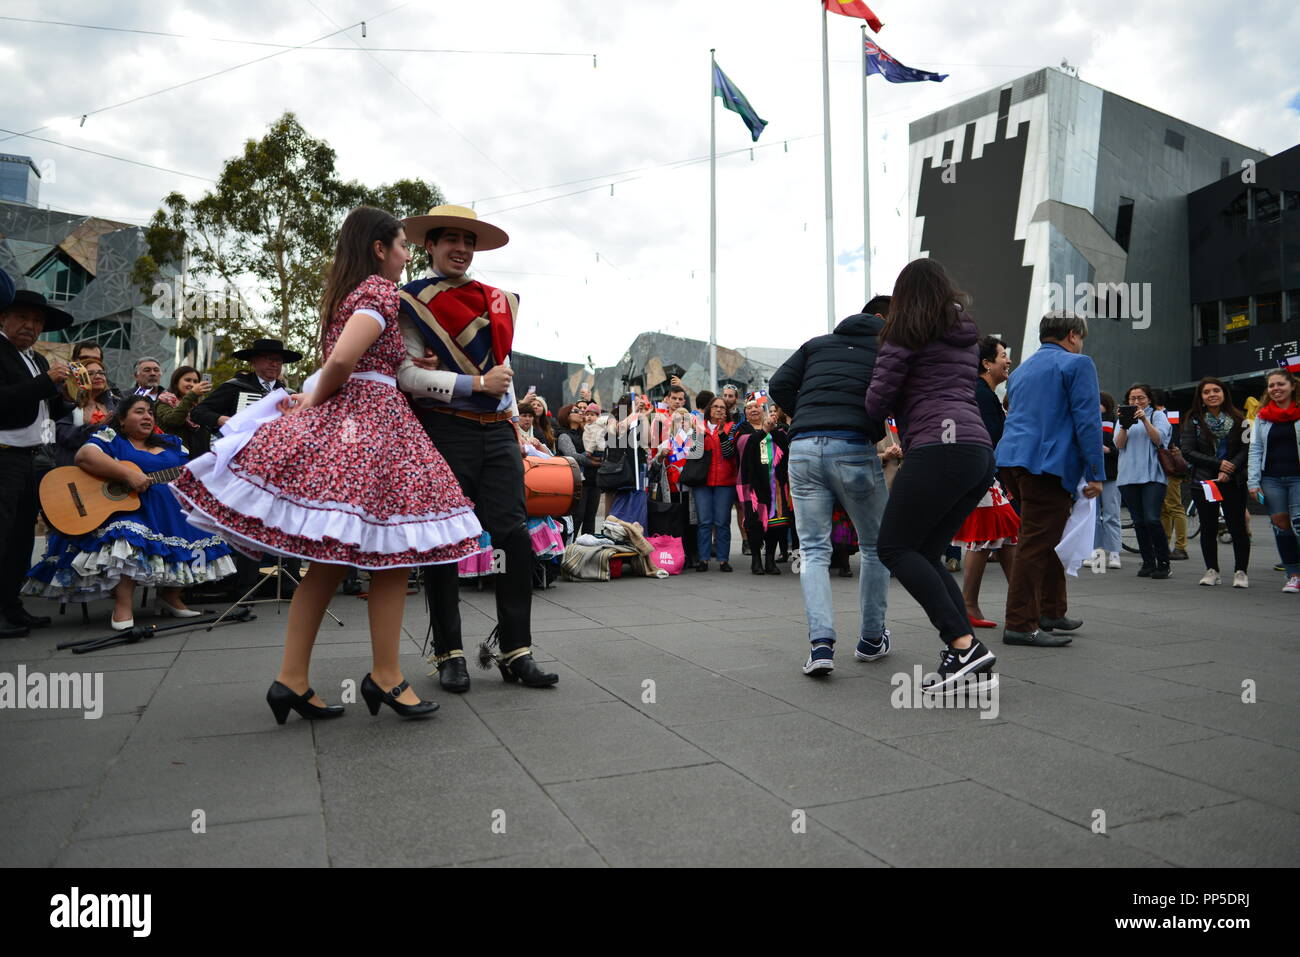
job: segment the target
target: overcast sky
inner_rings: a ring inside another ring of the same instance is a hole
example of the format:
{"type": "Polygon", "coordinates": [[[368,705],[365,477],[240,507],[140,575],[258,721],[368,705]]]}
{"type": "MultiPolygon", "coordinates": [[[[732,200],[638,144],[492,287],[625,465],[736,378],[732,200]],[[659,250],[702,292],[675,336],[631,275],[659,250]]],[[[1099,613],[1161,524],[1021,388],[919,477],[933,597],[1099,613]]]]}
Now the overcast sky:
{"type": "MultiPolygon", "coordinates": [[[[5,0],[3,15],[297,45],[364,19],[368,22],[315,45],[582,53],[574,57],[301,49],[79,121],[89,111],[277,52],[274,48],[0,21],[0,126],[70,144],[206,177],[287,109],[337,150],[341,175],[371,184],[421,176],[509,231],[511,245],[476,258],[477,276],[523,296],[516,348],[549,358],[612,364],[640,331],[655,330],[708,338],[708,162],[709,136],[709,51],[768,123],[751,160],[749,133],[737,115],[718,108],[718,151],[745,150],[718,160],[718,341],[724,346],[792,347],[825,329],[825,256],[821,129],[820,4],[814,0],[683,0],[634,3],[497,0],[470,3],[332,0],[83,3],[5,0]]],[[[886,25],[875,41],[908,66],[951,74],[943,83],[891,84],[871,78],[870,151],[874,289],[887,293],[907,253],[907,133],[910,120],[1065,58],[1091,83],[1269,153],[1300,142],[1300,6],[1292,0],[1254,0],[1237,8],[1213,0],[879,0],[871,5],[886,25]]],[[[855,313],[864,302],[860,21],[831,16],[830,29],[837,316],[855,313]]],[[[143,223],[171,189],[196,198],[210,184],[25,139],[0,141],[0,152],[28,154],[54,173],[40,200],[57,208],[143,223]]]]}

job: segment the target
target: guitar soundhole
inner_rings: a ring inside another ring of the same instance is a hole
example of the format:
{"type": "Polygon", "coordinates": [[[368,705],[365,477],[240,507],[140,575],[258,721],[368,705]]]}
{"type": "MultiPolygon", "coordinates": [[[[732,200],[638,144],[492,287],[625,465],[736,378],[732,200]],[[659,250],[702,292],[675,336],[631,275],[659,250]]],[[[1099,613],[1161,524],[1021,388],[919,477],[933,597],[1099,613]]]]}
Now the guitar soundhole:
{"type": "Polygon", "coordinates": [[[119,501],[125,499],[129,493],[129,487],[124,483],[117,481],[104,483],[104,492],[106,497],[114,501],[119,501]]]}

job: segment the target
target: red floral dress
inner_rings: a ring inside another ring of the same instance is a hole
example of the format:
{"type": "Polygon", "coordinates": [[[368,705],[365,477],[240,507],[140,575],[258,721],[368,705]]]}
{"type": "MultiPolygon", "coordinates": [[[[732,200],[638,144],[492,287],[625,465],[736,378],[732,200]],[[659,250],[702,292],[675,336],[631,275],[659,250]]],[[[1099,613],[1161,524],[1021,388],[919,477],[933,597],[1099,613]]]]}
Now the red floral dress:
{"type": "Polygon", "coordinates": [[[373,274],[343,300],[326,330],[325,353],[328,357],[349,318],[359,311],[384,324],[380,336],[360,358],[350,379],[330,398],[300,413],[279,415],[269,397],[231,419],[211,452],[192,461],[171,487],[193,525],[217,532],[242,551],[271,553],[374,570],[396,567],[455,562],[477,550],[481,527],[452,472],[413,415],[393,378],[407,355],[398,326],[398,289],[393,283],[373,274]]]}

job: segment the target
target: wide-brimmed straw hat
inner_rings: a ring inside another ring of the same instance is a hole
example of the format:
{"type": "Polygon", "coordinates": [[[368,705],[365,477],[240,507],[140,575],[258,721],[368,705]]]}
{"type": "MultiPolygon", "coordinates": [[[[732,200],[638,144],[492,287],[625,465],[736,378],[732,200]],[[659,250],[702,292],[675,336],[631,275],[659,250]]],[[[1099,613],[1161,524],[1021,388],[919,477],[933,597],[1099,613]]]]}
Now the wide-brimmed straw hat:
{"type": "Polygon", "coordinates": [[[480,219],[472,209],[456,205],[443,205],[432,208],[426,215],[409,217],[403,221],[408,242],[423,244],[428,230],[436,228],[458,228],[474,234],[476,238],[475,251],[493,250],[504,246],[510,241],[507,233],[500,228],[480,219]]]}

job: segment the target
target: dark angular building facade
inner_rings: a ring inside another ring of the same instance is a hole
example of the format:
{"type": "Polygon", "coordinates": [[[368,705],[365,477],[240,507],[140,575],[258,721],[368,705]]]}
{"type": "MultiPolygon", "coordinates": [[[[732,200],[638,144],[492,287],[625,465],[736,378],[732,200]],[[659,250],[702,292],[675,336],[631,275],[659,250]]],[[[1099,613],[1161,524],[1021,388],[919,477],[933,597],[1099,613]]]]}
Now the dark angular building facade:
{"type": "Polygon", "coordinates": [[[1162,387],[1185,385],[1193,376],[1194,323],[1189,254],[1188,194],[1266,157],[1262,153],[1052,69],[1043,69],[913,122],[910,127],[911,257],[929,256],[943,263],[973,300],[972,311],[984,332],[1004,337],[1017,363],[1038,349],[1037,327],[1043,313],[1056,306],[1091,314],[1087,351],[1097,362],[1103,388],[1115,392],[1140,379],[1162,387]]]}

